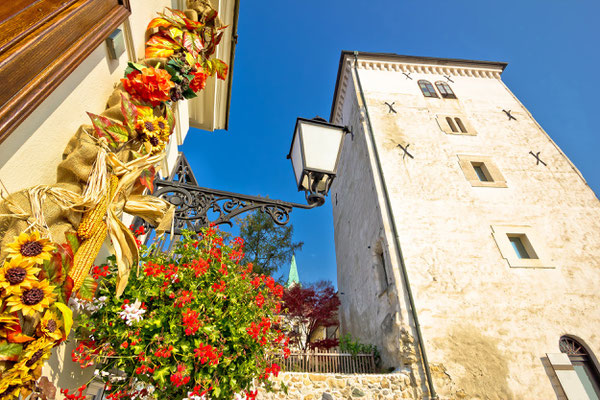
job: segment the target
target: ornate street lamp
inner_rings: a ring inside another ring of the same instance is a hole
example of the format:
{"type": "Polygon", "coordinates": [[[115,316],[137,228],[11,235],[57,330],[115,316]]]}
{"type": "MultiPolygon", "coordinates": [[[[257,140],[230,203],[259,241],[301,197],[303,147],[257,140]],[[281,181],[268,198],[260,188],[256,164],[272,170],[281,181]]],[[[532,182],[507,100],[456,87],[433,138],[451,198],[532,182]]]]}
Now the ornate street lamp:
{"type": "Polygon", "coordinates": [[[298,118],[295,129],[290,150],[287,158],[291,160],[299,191],[305,191],[306,199],[309,205],[322,205],[325,201],[325,197],[337,172],[337,167],[341,153],[344,135],[350,132],[348,128],[328,123],[325,119],[316,117],[312,119],[298,118]]]}
{"type": "MultiPolygon", "coordinates": [[[[168,179],[158,179],[154,181],[155,189],[153,195],[165,199],[175,206],[175,214],[171,231],[175,234],[180,234],[183,229],[197,231],[211,223],[216,225],[225,224],[232,225],[231,219],[243,213],[258,210],[267,214],[280,226],[289,223],[289,213],[295,208],[310,209],[324,204],[332,182],[336,175],[338,163],[345,133],[351,133],[348,128],[332,124],[321,118],[317,117],[311,120],[302,118],[297,119],[290,152],[287,157],[291,160],[299,192],[304,190],[308,205],[200,187],[198,184],[184,155],[181,152],[176,165],[168,179]],[[209,218],[209,211],[213,217],[209,218]]],[[[149,224],[138,219],[136,226],[143,224],[150,229],[149,224]]]]}

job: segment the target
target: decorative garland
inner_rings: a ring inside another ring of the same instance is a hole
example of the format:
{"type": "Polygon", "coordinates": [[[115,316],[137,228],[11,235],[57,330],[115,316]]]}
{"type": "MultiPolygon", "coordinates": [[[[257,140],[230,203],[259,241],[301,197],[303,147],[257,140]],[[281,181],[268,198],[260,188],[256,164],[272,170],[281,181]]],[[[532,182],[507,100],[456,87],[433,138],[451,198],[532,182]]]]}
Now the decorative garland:
{"type": "Polygon", "coordinates": [[[0,336],[0,399],[26,398],[37,386],[44,361],[50,357],[52,348],[66,340],[73,322],[72,311],[67,305],[70,299],[93,299],[97,283],[88,273],[106,237],[110,237],[116,258],[117,274],[115,290],[117,299],[126,287],[131,267],[138,265],[139,254],[135,236],[119,221],[123,212],[138,216],[158,225],[158,234],[169,226],[174,208],[165,201],[142,194],[146,188],[151,190],[157,163],[165,157],[165,149],[175,124],[173,106],[176,101],[193,97],[204,88],[208,77],[215,75],[220,79],[226,79],[227,65],[222,61],[211,57],[222,37],[224,28],[216,13],[205,0],[194,0],[189,2],[187,11],[170,10],[151,21],[147,28],[151,34],[146,44],[146,59],[141,63],[129,63],[124,78],[108,100],[108,108],[100,115],[90,114],[93,127],[81,126],[65,149],[55,185],[33,187],[6,197],[0,203],[0,336]]]}

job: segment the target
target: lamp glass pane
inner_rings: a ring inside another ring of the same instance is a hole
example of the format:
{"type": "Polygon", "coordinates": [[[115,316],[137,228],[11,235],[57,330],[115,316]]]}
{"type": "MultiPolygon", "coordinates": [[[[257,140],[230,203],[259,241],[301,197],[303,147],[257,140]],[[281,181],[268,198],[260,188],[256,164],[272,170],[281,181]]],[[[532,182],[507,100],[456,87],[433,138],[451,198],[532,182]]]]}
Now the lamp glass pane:
{"type": "Polygon", "coordinates": [[[300,180],[302,175],[303,167],[304,169],[301,151],[300,138],[299,131],[294,136],[291,153],[291,159],[296,181],[298,186],[300,186],[300,180]]]}
{"type": "Polygon", "coordinates": [[[316,170],[330,173],[334,173],[336,169],[336,165],[338,154],[343,136],[342,129],[304,122],[300,124],[302,136],[302,141],[306,164],[304,168],[310,170],[316,170]]]}

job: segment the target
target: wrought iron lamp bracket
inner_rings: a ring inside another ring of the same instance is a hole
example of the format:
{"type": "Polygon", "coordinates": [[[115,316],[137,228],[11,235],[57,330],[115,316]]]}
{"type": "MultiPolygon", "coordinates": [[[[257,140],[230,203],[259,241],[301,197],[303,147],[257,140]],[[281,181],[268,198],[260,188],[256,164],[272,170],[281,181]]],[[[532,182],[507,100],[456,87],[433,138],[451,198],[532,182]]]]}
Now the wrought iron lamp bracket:
{"type": "MultiPolygon", "coordinates": [[[[257,196],[253,196],[207,188],[168,180],[156,180],[154,196],[165,199],[176,207],[173,225],[173,234],[181,234],[181,230],[188,229],[198,232],[202,228],[211,224],[218,225],[225,224],[232,226],[232,220],[240,214],[256,210],[268,214],[277,225],[286,225],[289,221],[291,211],[295,208],[310,209],[322,205],[325,200],[325,196],[317,192],[307,194],[308,205],[283,201],[257,196]],[[216,218],[209,218],[208,212],[217,213],[216,218]]],[[[327,184],[327,189],[332,181],[330,177],[327,184]]],[[[145,226],[149,227],[147,222],[143,222],[145,226]]]]}

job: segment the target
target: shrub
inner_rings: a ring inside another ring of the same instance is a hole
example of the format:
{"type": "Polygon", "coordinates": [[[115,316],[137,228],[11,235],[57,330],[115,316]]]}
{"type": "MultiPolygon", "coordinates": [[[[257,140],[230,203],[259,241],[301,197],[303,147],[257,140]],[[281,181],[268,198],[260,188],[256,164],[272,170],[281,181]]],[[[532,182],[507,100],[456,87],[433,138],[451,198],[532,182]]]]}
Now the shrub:
{"type": "Polygon", "coordinates": [[[116,265],[112,257],[108,269],[99,279],[96,300],[85,305],[89,311],[80,314],[77,334],[79,339],[84,339],[72,356],[84,366],[97,363],[98,376],[106,382],[112,399],[136,396],[174,399],[191,398],[232,399],[236,393],[245,392],[249,399],[257,394],[251,391],[253,383],[263,384],[270,390],[269,376],[279,374],[279,366],[268,360],[268,353],[289,353],[287,339],[277,327],[283,288],[270,277],[252,274],[252,264],[242,265],[243,241],[237,237],[227,246],[215,228],[208,228],[198,237],[187,231],[171,254],[153,254],[152,248],[145,251],[137,271],[133,270],[128,284],[121,298],[114,297],[116,285],[116,265]]]}

